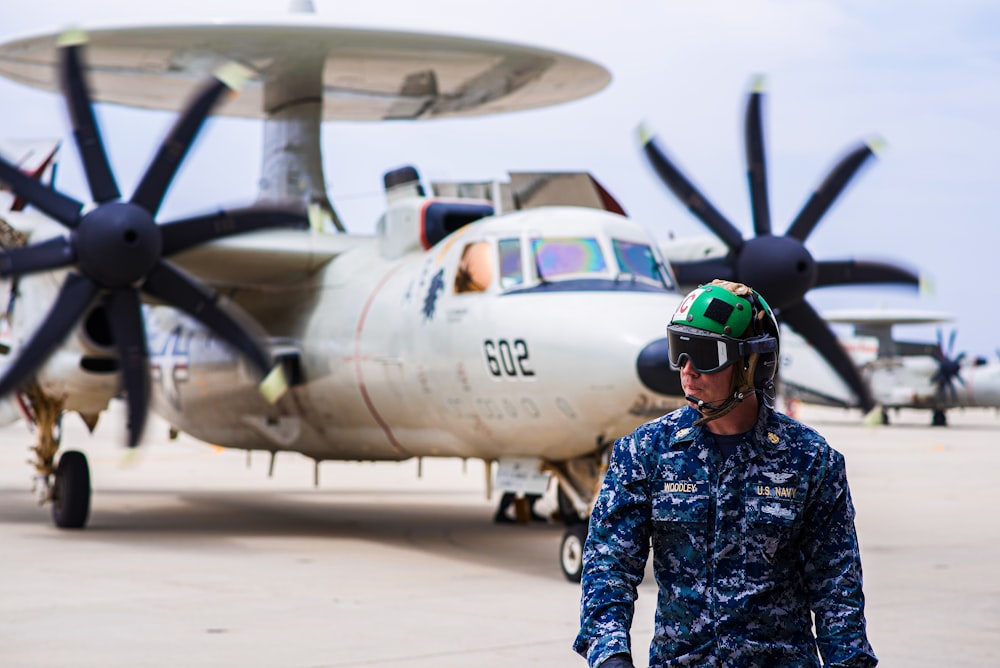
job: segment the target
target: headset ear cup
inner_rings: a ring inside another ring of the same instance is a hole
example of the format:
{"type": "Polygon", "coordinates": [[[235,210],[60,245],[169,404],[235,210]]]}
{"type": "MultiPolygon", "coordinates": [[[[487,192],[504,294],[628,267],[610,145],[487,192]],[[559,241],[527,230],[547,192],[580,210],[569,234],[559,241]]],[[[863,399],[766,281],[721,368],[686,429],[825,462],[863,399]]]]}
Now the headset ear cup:
{"type": "Polygon", "coordinates": [[[760,353],[755,370],[754,371],[753,386],[758,389],[762,389],[767,382],[773,380],[776,371],[777,357],[777,352],[760,353]]]}

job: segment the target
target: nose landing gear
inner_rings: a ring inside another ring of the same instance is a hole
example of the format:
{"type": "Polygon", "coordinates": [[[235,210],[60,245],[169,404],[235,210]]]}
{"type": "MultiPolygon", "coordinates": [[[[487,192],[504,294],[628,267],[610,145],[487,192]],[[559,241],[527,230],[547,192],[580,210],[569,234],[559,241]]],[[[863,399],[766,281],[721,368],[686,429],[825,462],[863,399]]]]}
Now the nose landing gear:
{"type": "Polygon", "coordinates": [[[85,526],[89,516],[91,489],[89,465],[84,453],[77,451],[64,451],[55,466],[55,459],[61,443],[61,417],[63,413],[64,402],[45,393],[35,380],[28,383],[18,397],[29,419],[37,427],[38,441],[32,450],[35,456],[36,490],[41,504],[51,502],[53,522],[57,527],[67,529],[79,529],[85,526]]]}
{"type": "Polygon", "coordinates": [[[82,452],[73,450],[64,452],[60,457],[58,465],[54,474],[51,490],[52,512],[53,521],[57,527],[67,529],[77,529],[85,527],[89,514],[91,490],[89,466],[86,457],[82,452]]]}

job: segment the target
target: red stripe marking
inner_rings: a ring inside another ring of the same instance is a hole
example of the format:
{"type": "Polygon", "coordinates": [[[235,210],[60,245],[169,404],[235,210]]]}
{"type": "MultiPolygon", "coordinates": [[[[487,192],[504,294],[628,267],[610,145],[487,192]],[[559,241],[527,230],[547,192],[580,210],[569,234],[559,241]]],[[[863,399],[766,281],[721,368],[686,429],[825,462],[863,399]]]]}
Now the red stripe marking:
{"type": "Polygon", "coordinates": [[[363,379],[361,364],[361,336],[368,313],[377,294],[384,286],[390,277],[402,267],[404,263],[400,263],[381,279],[367,299],[360,316],[356,330],[355,339],[354,362],[357,383],[363,399],[372,417],[382,429],[393,448],[401,454],[407,457],[413,457],[412,453],[405,449],[397,440],[393,434],[389,425],[378,412],[371,399],[363,379]]]}

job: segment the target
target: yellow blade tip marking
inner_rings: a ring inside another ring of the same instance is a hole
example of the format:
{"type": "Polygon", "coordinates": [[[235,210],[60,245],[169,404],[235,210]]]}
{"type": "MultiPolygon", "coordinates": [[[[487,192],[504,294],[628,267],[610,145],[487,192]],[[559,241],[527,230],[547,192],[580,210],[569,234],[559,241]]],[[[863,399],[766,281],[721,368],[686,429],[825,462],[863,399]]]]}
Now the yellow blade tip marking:
{"type": "Polygon", "coordinates": [[[935,295],[935,286],[932,280],[929,276],[921,275],[919,278],[919,282],[918,293],[922,296],[929,297],[935,295]]]}
{"type": "Polygon", "coordinates": [[[641,145],[644,146],[652,140],[653,136],[652,129],[646,121],[641,121],[637,128],[636,132],[641,145]]]}
{"type": "Polygon", "coordinates": [[[86,32],[79,28],[70,28],[60,34],[57,39],[57,46],[62,47],[76,46],[87,43],[88,39],[88,36],[86,32]]]}
{"type": "Polygon", "coordinates": [[[876,406],[865,415],[863,421],[863,425],[870,427],[879,427],[883,426],[882,415],[882,406],[876,406]]]}
{"type": "Polygon", "coordinates": [[[887,147],[887,143],[880,137],[873,137],[867,141],[869,148],[875,156],[881,155],[887,147]]]}
{"type": "Polygon", "coordinates": [[[288,385],[281,365],[276,365],[263,380],[259,386],[259,391],[269,403],[275,404],[288,391],[288,385]]]}
{"type": "Polygon", "coordinates": [[[239,91],[245,86],[246,82],[252,78],[253,74],[252,70],[234,61],[230,61],[220,67],[215,71],[214,76],[233,91],[239,91]]]}
{"type": "Polygon", "coordinates": [[[308,206],[307,214],[310,228],[315,231],[322,231],[324,227],[324,221],[325,213],[322,207],[317,204],[313,203],[308,206]]]}

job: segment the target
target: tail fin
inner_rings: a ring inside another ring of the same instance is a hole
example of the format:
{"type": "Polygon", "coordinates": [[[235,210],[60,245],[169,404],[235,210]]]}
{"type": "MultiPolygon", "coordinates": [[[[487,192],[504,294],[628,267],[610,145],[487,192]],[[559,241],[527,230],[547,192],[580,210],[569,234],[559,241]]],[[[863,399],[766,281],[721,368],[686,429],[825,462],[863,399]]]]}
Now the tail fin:
{"type": "MultiPolygon", "coordinates": [[[[54,184],[58,159],[60,140],[0,140],[0,153],[8,157],[10,161],[31,177],[50,185],[54,184]]],[[[2,197],[0,201],[0,206],[8,211],[22,211],[27,202],[10,191],[6,184],[0,183],[0,193],[2,197]]]]}

